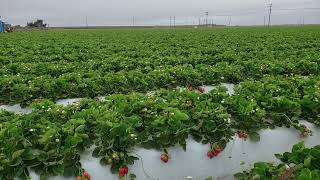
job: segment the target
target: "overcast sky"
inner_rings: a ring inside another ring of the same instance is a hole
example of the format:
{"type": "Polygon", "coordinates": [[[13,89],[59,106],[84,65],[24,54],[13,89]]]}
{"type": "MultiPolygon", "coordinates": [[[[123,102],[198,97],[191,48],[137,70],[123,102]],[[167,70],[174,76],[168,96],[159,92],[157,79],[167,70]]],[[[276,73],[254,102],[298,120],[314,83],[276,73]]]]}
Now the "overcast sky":
{"type": "MultiPolygon", "coordinates": [[[[17,24],[24,25],[29,21],[39,18],[43,19],[52,26],[84,26],[86,23],[86,15],[89,26],[118,25],[132,25],[134,19],[135,25],[159,25],[170,24],[170,16],[176,16],[176,24],[197,24],[200,18],[203,23],[205,16],[207,10],[209,14],[208,20],[217,24],[229,24],[229,15],[231,20],[231,25],[255,25],[264,23],[264,16],[267,16],[267,5],[269,1],[265,0],[0,0],[0,15],[4,21],[17,25],[17,24]]],[[[273,15],[271,20],[272,24],[293,24],[302,23],[304,18],[305,24],[313,24],[320,23],[320,0],[273,0],[273,15]]]]}

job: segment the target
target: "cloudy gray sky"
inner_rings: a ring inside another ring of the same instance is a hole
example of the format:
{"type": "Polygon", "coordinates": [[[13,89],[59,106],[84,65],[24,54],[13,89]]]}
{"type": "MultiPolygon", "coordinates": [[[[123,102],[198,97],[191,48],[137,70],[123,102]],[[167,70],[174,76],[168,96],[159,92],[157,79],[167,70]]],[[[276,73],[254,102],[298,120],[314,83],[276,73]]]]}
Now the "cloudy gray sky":
{"type": "MultiPolygon", "coordinates": [[[[176,24],[197,24],[199,19],[204,20],[205,12],[209,11],[209,21],[218,24],[229,24],[229,15],[231,18],[231,25],[255,25],[264,23],[264,16],[267,16],[267,5],[270,0],[0,0],[0,15],[4,21],[14,24],[24,25],[29,21],[39,18],[43,19],[52,26],[84,26],[86,17],[87,16],[89,26],[118,25],[131,25],[134,16],[135,21],[135,25],[164,25],[170,23],[170,16],[176,16],[176,24]]],[[[320,24],[320,0],[273,0],[273,9],[272,24],[293,24],[302,23],[304,18],[305,24],[320,24]]]]}

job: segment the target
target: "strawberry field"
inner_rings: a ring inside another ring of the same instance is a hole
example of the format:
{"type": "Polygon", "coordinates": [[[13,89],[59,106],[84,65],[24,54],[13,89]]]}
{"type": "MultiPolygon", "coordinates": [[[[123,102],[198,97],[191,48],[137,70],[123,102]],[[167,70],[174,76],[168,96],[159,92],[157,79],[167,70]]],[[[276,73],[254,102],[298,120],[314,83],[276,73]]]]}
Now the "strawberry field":
{"type": "MultiPolygon", "coordinates": [[[[95,171],[83,163],[83,155],[90,150],[90,157],[96,158],[112,179],[184,179],[179,176],[154,177],[153,169],[161,169],[159,176],[166,173],[166,169],[155,165],[157,163],[165,167],[171,167],[170,173],[176,173],[183,169],[184,164],[172,166],[184,151],[193,150],[189,143],[203,144],[206,150],[199,152],[195,148],[192,156],[206,157],[202,161],[223,162],[233,158],[232,153],[239,150],[250,157],[247,147],[258,148],[253,145],[263,143],[265,131],[275,132],[280,129],[287,129],[293,132],[281,144],[290,146],[277,154],[278,162],[257,162],[264,159],[262,155],[256,158],[257,163],[252,162],[252,166],[227,172],[237,179],[297,179],[305,180],[320,179],[320,142],[318,138],[320,133],[320,26],[315,26],[297,27],[196,29],[111,29],[55,30],[32,32],[20,32],[9,34],[0,34],[0,109],[0,180],[23,179],[32,179],[34,172],[41,179],[63,176],[85,180],[95,179],[95,171]],[[142,168],[143,172],[139,173],[135,165],[151,158],[137,153],[137,148],[142,151],[151,150],[155,152],[157,161],[142,168]],[[67,98],[81,98],[75,103],[65,106],[59,105],[56,101],[67,98]],[[23,113],[10,109],[18,104],[24,108],[23,113]],[[242,149],[231,148],[235,142],[239,142],[242,149]],[[232,85],[232,92],[226,88],[226,84],[232,85]],[[179,153],[173,153],[173,148],[180,149],[179,153]],[[302,140],[313,147],[304,146],[302,140]]],[[[215,179],[218,168],[206,163],[208,169],[194,178],[215,179]]],[[[280,135],[274,134],[272,144],[281,139],[280,135]]],[[[201,168],[201,164],[186,172],[193,173],[201,168]]],[[[273,147],[269,146],[271,152],[264,152],[265,156],[273,156],[273,147]]],[[[230,165],[241,166],[241,162],[232,161],[230,165]]]]}

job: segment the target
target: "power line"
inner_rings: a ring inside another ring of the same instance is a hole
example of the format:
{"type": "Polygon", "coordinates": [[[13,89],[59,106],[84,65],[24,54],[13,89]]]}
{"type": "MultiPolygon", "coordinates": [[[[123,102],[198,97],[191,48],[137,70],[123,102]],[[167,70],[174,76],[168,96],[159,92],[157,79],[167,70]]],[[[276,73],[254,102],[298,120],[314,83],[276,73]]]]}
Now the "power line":
{"type": "Polygon", "coordinates": [[[85,18],[86,28],[88,28],[88,22],[87,15],[85,18]]]}
{"type": "MultiPolygon", "coordinates": [[[[226,11],[223,12],[221,11],[216,14],[213,15],[216,16],[235,16],[246,15],[261,14],[261,11],[265,10],[268,11],[270,10],[270,4],[269,4],[266,9],[256,10],[258,9],[250,9],[242,10],[234,12],[226,11]]],[[[312,8],[306,7],[308,8],[274,8],[272,5],[272,12],[277,11],[284,11],[291,10],[289,11],[300,10],[320,10],[320,7],[312,8]]]]}
{"type": "Polygon", "coordinates": [[[280,8],[278,9],[272,9],[275,10],[320,10],[320,8],[280,8]]]}
{"type": "Polygon", "coordinates": [[[270,3],[269,8],[269,13],[268,24],[268,28],[270,26],[271,20],[272,7],[272,3],[270,3]]]}
{"type": "Polygon", "coordinates": [[[205,22],[206,26],[208,26],[208,17],[209,13],[207,12],[205,12],[206,17],[205,22]]]}

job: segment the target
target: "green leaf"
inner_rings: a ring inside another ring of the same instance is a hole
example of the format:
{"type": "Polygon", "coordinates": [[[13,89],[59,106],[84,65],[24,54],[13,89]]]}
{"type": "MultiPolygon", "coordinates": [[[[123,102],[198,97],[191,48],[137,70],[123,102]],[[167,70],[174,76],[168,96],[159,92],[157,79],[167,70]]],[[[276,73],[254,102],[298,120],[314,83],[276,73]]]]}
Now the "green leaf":
{"type": "Polygon", "coordinates": [[[132,180],[136,179],[136,175],[132,173],[130,173],[129,176],[131,180],[132,180]]]}
{"type": "Polygon", "coordinates": [[[283,158],[283,155],[279,154],[275,154],[275,157],[280,160],[283,158]]]}
{"type": "Polygon", "coordinates": [[[320,157],[320,146],[318,145],[319,146],[315,146],[313,149],[312,147],[311,154],[314,158],[315,157],[320,157]]]}
{"type": "Polygon", "coordinates": [[[10,166],[14,167],[19,165],[22,164],[22,159],[19,157],[17,158],[10,163],[10,166]]]}
{"type": "Polygon", "coordinates": [[[59,165],[56,165],[52,167],[52,172],[53,170],[54,175],[60,175],[64,174],[64,169],[66,168],[61,164],[57,164],[59,165]]]}
{"type": "Polygon", "coordinates": [[[35,154],[31,148],[30,148],[26,149],[26,150],[22,158],[24,160],[31,160],[36,158],[35,154]]]}
{"type": "Polygon", "coordinates": [[[305,168],[303,169],[302,169],[298,177],[298,180],[314,180],[312,178],[311,171],[309,169],[305,168]]]}
{"type": "Polygon", "coordinates": [[[82,141],[81,137],[77,136],[68,136],[66,139],[65,146],[68,148],[75,147],[79,144],[78,143],[82,142],[82,141]]]}
{"type": "Polygon", "coordinates": [[[25,149],[23,149],[15,151],[12,155],[12,160],[14,160],[20,157],[25,151],[25,149]]]}
{"type": "Polygon", "coordinates": [[[85,131],[85,127],[87,126],[83,125],[81,125],[79,126],[75,129],[76,134],[77,133],[84,133],[85,131]]]}
{"type": "Polygon", "coordinates": [[[40,180],[47,180],[48,179],[48,175],[46,174],[41,174],[40,176],[40,180]]]}
{"type": "Polygon", "coordinates": [[[311,174],[313,180],[314,179],[320,179],[320,170],[313,170],[311,174]]]}
{"type": "Polygon", "coordinates": [[[257,142],[260,141],[260,136],[257,132],[253,132],[249,134],[249,138],[252,140],[257,142]]]}
{"type": "Polygon", "coordinates": [[[237,179],[242,179],[246,176],[242,173],[237,173],[233,175],[235,176],[234,177],[237,179]]]}
{"type": "Polygon", "coordinates": [[[305,148],[304,143],[303,141],[299,143],[294,145],[292,149],[292,152],[299,152],[303,150],[305,148]]]}
{"type": "Polygon", "coordinates": [[[310,167],[311,165],[311,161],[312,159],[309,155],[309,157],[304,159],[304,166],[306,167],[310,167]]]}
{"type": "Polygon", "coordinates": [[[213,180],[213,178],[214,177],[210,176],[205,179],[206,180],[213,180]]]}

